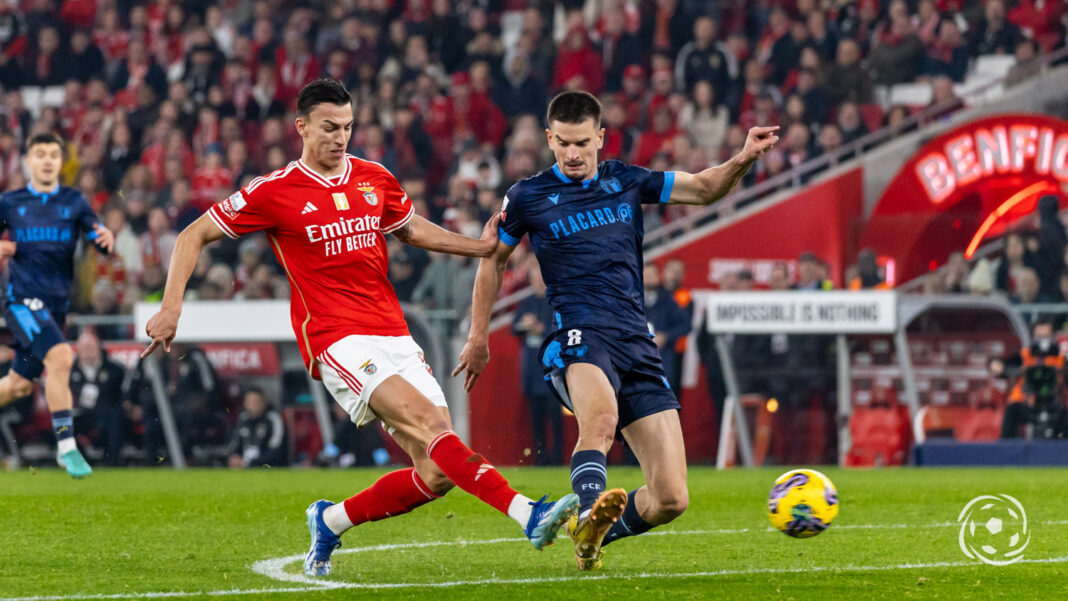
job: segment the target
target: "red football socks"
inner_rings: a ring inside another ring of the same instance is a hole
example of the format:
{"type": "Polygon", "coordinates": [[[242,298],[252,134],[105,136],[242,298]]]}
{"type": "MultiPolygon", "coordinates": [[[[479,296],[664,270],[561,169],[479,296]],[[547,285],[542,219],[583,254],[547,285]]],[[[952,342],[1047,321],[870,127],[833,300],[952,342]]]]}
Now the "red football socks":
{"type": "Polygon", "coordinates": [[[466,446],[454,432],[446,431],[435,438],[427,447],[427,454],[449,479],[462,489],[507,515],[511,501],[518,493],[510,487],[506,479],[483,457],[466,446]]]}
{"type": "Polygon", "coordinates": [[[343,501],[346,514],[354,526],[366,522],[375,521],[403,514],[408,512],[439,497],[433,494],[413,468],[392,471],[382,476],[372,486],[343,501]]]}

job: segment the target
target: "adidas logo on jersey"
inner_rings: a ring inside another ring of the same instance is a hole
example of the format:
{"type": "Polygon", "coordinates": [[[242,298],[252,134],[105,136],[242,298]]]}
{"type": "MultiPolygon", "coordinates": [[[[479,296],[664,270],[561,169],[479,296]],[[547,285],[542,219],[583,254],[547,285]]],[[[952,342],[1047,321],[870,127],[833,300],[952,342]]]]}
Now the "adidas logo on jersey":
{"type": "Polygon", "coordinates": [[[483,474],[484,475],[488,471],[494,469],[492,465],[486,463],[482,463],[479,468],[474,479],[477,482],[483,474]]]}
{"type": "Polygon", "coordinates": [[[306,214],[317,210],[317,207],[310,202],[307,202],[302,211],[301,214],[306,214]]]}

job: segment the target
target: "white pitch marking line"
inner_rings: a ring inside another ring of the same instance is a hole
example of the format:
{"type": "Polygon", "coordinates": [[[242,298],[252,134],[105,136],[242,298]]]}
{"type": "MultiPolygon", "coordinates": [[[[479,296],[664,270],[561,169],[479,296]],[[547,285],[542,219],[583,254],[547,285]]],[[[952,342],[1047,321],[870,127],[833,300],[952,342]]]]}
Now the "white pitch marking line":
{"type": "MultiPolygon", "coordinates": [[[[906,569],[983,566],[971,561],[951,562],[913,563],[876,566],[818,566],[798,568],[758,568],[682,573],[599,574],[578,576],[517,579],[490,578],[477,580],[419,583],[355,583],[313,579],[302,574],[284,572],[284,567],[294,562],[303,560],[304,554],[255,562],[251,567],[254,572],[275,580],[311,585],[302,587],[235,589],[204,591],[166,591],[135,593],[58,595],[0,598],[0,601],[99,601],[133,599],[162,599],[204,596],[239,596],[281,593],[298,593],[339,589],[355,589],[372,590],[414,588],[446,588],[495,584],[535,584],[592,580],[696,578],[741,575],[781,574],[834,571],[884,571],[906,569]]],[[[420,543],[386,544],[337,550],[334,555],[411,548],[425,548],[454,545],[463,546],[525,541],[516,537],[470,541],[431,541],[420,543]]],[[[739,534],[762,530],[761,529],[737,529],[689,530],[681,531],[662,530],[644,533],[642,537],[674,535],[739,534]]],[[[877,529],[932,528],[958,526],[957,522],[943,522],[924,525],[895,524],[839,525],[834,529],[877,529]]],[[[1038,559],[1024,559],[1016,563],[1046,564],[1068,563],[1068,556],[1038,559]]],[[[1041,522],[1046,525],[1068,525],[1068,520],[1041,522]]]]}

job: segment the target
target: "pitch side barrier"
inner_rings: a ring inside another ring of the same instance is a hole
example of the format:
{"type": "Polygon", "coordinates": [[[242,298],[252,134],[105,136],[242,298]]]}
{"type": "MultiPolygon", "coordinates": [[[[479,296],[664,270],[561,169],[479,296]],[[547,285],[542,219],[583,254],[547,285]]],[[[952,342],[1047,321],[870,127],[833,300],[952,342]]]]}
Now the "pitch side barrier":
{"type": "Polygon", "coordinates": [[[946,309],[991,311],[1005,315],[1023,344],[1029,344],[1029,333],[1023,318],[1002,298],[959,295],[907,295],[892,291],[783,291],[731,292],[695,291],[695,325],[704,324],[714,337],[727,391],[721,423],[717,468],[726,468],[731,441],[736,437],[743,465],[754,466],[754,452],[744,412],[739,401],[742,392],[726,336],[763,334],[832,335],[836,336],[839,457],[840,465],[850,447],[849,418],[852,410],[848,335],[893,335],[897,363],[901,371],[906,401],[911,417],[919,412],[919,396],[908,344],[907,329],[914,320],[931,309],[946,309]]]}
{"type": "MultiPolygon", "coordinates": [[[[289,301],[184,301],[175,340],[184,343],[237,342],[269,342],[279,344],[284,365],[303,364],[292,329],[289,301]]],[[[420,309],[401,304],[410,332],[424,352],[426,361],[446,393],[455,422],[454,429],[465,439],[468,431],[466,395],[453,393],[454,383],[449,378],[441,379],[447,371],[445,346],[420,309]]],[[[157,353],[146,359],[145,370],[152,387],[172,464],[178,470],[186,466],[170,403],[158,364],[157,353]]],[[[324,387],[304,369],[324,446],[333,444],[333,431],[330,402],[324,387]]],[[[136,339],[147,344],[145,329],[148,320],[159,310],[160,304],[139,302],[134,306],[134,328],[136,339]]]]}

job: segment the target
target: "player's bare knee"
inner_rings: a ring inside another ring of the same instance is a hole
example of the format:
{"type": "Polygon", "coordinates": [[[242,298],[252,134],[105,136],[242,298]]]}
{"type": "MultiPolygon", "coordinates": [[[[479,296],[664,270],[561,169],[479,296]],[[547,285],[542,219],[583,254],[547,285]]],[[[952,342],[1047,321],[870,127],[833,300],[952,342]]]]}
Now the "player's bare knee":
{"type": "Polygon", "coordinates": [[[9,384],[14,397],[17,398],[21,398],[30,395],[33,390],[33,382],[23,377],[16,375],[11,375],[9,378],[9,384]]]}
{"type": "Polygon", "coordinates": [[[53,347],[46,355],[43,360],[44,367],[52,374],[70,373],[73,363],[73,353],[69,344],[60,344],[53,347]]]}
{"type": "Polygon", "coordinates": [[[656,512],[662,523],[670,522],[684,513],[688,507],[689,502],[688,491],[684,488],[672,491],[666,491],[658,495],[655,501],[656,512]]]}
{"type": "Polygon", "coordinates": [[[600,439],[614,440],[618,420],[617,416],[609,413],[603,413],[591,417],[585,421],[581,428],[583,436],[587,436],[600,439]]]}

